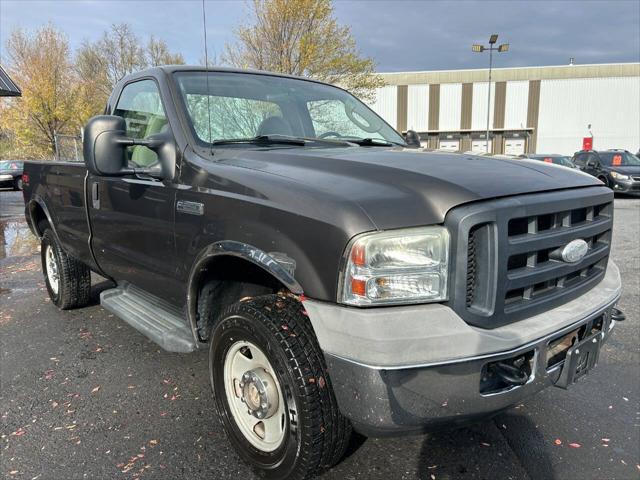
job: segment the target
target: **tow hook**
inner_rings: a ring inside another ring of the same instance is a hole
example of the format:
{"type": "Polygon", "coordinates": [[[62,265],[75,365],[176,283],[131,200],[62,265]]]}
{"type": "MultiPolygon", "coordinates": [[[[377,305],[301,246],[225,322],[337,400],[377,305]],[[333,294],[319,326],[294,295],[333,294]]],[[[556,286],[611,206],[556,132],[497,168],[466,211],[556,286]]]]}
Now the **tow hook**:
{"type": "Polygon", "coordinates": [[[626,318],[625,314],[619,309],[614,307],[612,310],[611,315],[611,319],[617,322],[621,322],[625,320],[626,318]]]}
{"type": "Polygon", "coordinates": [[[497,362],[493,365],[495,374],[505,383],[512,386],[520,386],[525,384],[528,380],[530,375],[529,374],[524,367],[526,357],[522,356],[511,362],[507,361],[503,361],[497,362]]]}
{"type": "Polygon", "coordinates": [[[489,363],[484,366],[481,374],[480,389],[480,394],[492,394],[504,392],[516,387],[524,385],[528,382],[531,377],[533,365],[534,350],[512,357],[489,363]]]}

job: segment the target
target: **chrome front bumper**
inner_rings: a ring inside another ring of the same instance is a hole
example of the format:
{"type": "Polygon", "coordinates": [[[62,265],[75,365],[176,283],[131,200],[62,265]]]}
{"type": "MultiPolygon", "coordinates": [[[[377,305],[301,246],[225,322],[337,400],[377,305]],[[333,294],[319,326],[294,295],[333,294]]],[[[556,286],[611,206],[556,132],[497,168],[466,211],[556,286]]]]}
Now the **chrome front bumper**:
{"type": "Polygon", "coordinates": [[[335,393],[341,410],[361,433],[374,436],[418,432],[444,425],[467,423],[488,416],[511,406],[557,382],[562,372],[562,363],[548,365],[550,342],[583,327],[590,329],[597,319],[602,319],[600,340],[604,341],[611,333],[616,323],[611,317],[612,310],[620,295],[621,283],[617,267],[610,261],[606,276],[596,287],[577,299],[540,315],[492,330],[477,329],[466,324],[449,309],[441,305],[376,309],[347,309],[306,299],[304,304],[324,352],[335,393]],[[525,384],[483,393],[480,388],[488,365],[526,355],[530,360],[530,373],[525,384]],[[354,312],[350,316],[344,310],[354,312]]]}

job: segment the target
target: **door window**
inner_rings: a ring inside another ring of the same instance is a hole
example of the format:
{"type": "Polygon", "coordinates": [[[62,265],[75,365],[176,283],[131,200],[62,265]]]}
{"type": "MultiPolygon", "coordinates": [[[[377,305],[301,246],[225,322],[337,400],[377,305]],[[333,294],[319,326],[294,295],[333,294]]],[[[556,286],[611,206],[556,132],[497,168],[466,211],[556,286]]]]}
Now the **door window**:
{"type": "MultiPolygon", "coordinates": [[[[127,136],[137,139],[143,139],[155,134],[161,133],[167,126],[167,120],[157,85],[153,80],[142,80],[126,85],[121,94],[113,114],[125,118],[127,136]]],[[[157,153],[143,146],[134,146],[127,149],[129,163],[137,167],[148,167],[158,162],[157,153]]]]}
{"type": "Polygon", "coordinates": [[[587,167],[594,168],[597,166],[598,162],[598,158],[595,154],[591,153],[587,155],[587,167]]]}
{"type": "Polygon", "coordinates": [[[586,163],[586,155],[584,154],[577,154],[576,156],[575,154],[574,161],[575,165],[583,169],[586,163]]]}

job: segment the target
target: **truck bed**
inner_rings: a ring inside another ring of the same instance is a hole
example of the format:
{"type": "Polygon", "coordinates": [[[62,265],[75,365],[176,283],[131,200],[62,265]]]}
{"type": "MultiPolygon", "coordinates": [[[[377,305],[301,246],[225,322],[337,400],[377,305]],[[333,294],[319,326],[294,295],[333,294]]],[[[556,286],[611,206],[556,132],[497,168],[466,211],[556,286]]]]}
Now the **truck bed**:
{"type": "Polygon", "coordinates": [[[26,208],[25,214],[34,233],[39,236],[43,233],[38,225],[44,218],[48,220],[65,251],[93,268],[97,267],[92,257],[89,245],[90,232],[86,208],[87,195],[85,189],[85,179],[87,172],[85,164],[76,162],[40,161],[25,161],[24,173],[29,180],[24,182],[23,192],[26,208]]]}

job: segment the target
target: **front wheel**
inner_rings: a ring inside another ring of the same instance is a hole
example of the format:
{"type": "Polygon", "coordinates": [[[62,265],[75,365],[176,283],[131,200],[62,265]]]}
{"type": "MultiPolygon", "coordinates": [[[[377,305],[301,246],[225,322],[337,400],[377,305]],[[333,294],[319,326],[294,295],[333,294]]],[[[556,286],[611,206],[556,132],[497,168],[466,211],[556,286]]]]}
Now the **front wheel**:
{"type": "Polygon", "coordinates": [[[606,187],[612,188],[611,184],[608,178],[604,176],[599,176],[598,179],[604,183],[606,187]]]}
{"type": "Polygon", "coordinates": [[[14,190],[19,191],[21,191],[23,188],[23,181],[21,176],[20,176],[14,179],[14,190]]]}
{"type": "Polygon", "coordinates": [[[323,356],[302,305],[295,299],[280,295],[266,295],[232,305],[221,314],[212,335],[210,350],[210,372],[216,407],[225,429],[238,454],[264,477],[276,479],[304,479],[338,462],[347,447],[351,432],[351,425],[339,412],[323,356]]]}

